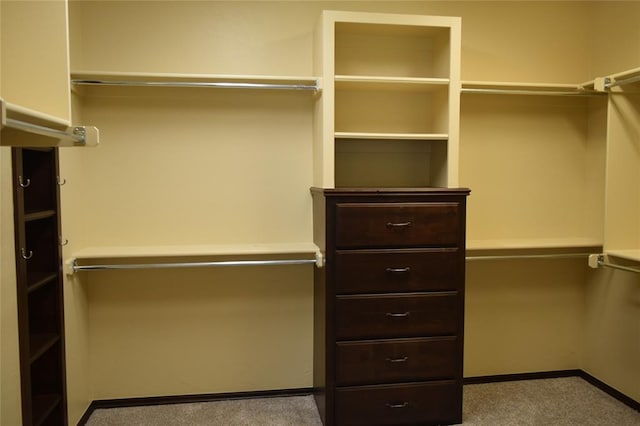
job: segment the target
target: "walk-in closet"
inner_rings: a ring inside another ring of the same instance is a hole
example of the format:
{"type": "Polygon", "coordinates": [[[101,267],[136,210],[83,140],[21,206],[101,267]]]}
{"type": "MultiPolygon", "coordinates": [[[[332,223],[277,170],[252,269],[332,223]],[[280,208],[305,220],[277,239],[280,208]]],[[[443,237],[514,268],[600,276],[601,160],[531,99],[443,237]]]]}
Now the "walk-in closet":
{"type": "Polygon", "coordinates": [[[0,425],[83,424],[96,407],[258,395],[312,395],[324,425],[358,424],[363,419],[381,424],[462,423],[462,384],[503,380],[579,376],[638,410],[640,399],[640,21],[640,3],[624,1],[188,1],[0,0],[0,278],[1,350],[0,425]]]}

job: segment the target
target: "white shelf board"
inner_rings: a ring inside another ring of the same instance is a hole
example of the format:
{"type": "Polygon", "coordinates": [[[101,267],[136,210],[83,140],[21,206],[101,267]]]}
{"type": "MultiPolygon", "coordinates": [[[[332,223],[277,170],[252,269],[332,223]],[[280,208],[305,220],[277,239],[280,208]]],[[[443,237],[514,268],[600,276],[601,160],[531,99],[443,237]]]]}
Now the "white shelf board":
{"type": "Polygon", "coordinates": [[[448,140],[448,134],[440,133],[388,133],[366,132],[335,132],[335,139],[367,139],[390,140],[401,140],[444,141],[448,140]]]}
{"type": "Polygon", "coordinates": [[[616,257],[628,260],[640,262],[640,249],[629,249],[625,250],[606,250],[605,253],[610,256],[616,257]]]}
{"type": "Polygon", "coordinates": [[[279,243],[277,244],[248,244],[226,245],[173,245],[151,246],[119,246],[89,247],[78,251],[73,254],[73,258],[80,260],[105,259],[142,258],[149,257],[194,257],[227,256],[266,255],[285,255],[289,254],[308,255],[309,259],[313,259],[319,247],[312,243],[279,243]]]}
{"type": "Polygon", "coordinates": [[[6,102],[0,97],[0,146],[28,147],[93,146],[99,144],[99,132],[97,128],[89,126],[71,126],[68,120],[57,117],[24,107],[6,102]]]}
{"type": "Polygon", "coordinates": [[[420,92],[447,88],[450,82],[449,78],[423,78],[401,77],[370,76],[356,75],[335,75],[335,83],[337,89],[349,89],[356,90],[360,89],[373,90],[407,90],[420,92]]]}
{"type": "Polygon", "coordinates": [[[555,90],[576,90],[580,89],[580,85],[576,84],[565,84],[545,83],[523,82],[513,82],[491,81],[461,81],[462,88],[503,89],[524,90],[528,89],[557,91],[555,90]]]}
{"type": "Polygon", "coordinates": [[[602,241],[594,238],[558,238],[554,239],[544,238],[539,239],[498,239],[476,240],[468,240],[466,243],[467,250],[493,250],[526,249],[572,249],[602,247],[602,241]]]}
{"type": "Polygon", "coordinates": [[[0,102],[3,106],[4,118],[7,118],[27,122],[37,125],[52,127],[52,128],[65,129],[71,125],[70,121],[34,110],[7,102],[1,99],[0,102]]]}
{"type": "Polygon", "coordinates": [[[633,77],[640,75],[640,67],[636,68],[634,68],[626,70],[613,74],[609,75],[608,77],[613,79],[616,80],[620,80],[633,77]]]}

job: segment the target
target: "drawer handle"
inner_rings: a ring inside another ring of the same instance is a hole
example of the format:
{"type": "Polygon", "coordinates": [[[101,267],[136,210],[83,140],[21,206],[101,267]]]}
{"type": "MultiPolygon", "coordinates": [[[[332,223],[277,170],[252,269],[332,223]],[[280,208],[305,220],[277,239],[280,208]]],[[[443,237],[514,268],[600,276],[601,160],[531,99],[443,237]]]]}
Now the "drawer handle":
{"type": "Polygon", "coordinates": [[[390,408],[395,409],[406,408],[409,404],[409,403],[405,401],[405,402],[398,404],[396,404],[386,403],[386,406],[390,408]]]}
{"type": "Polygon", "coordinates": [[[387,222],[386,225],[389,228],[403,228],[410,227],[412,224],[411,220],[406,222],[396,222],[398,223],[391,222],[387,222]]]}
{"type": "Polygon", "coordinates": [[[405,356],[401,358],[386,358],[386,361],[392,363],[396,363],[407,362],[409,357],[405,356]]]}
{"type": "Polygon", "coordinates": [[[392,268],[388,267],[390,268],[386,268],[386,272],[391,273],[398,273],[398,274],[402,273],[406,273],[410,272],[410,267],[396,268],[392,268]]]}
{"type": "Polygon", "coordinates": [[[404,318],[409,316],[410,314],[410,312],[398,313],[393,313],[387,312],[386,315],[387,317],[394,318],[404,318]]]}

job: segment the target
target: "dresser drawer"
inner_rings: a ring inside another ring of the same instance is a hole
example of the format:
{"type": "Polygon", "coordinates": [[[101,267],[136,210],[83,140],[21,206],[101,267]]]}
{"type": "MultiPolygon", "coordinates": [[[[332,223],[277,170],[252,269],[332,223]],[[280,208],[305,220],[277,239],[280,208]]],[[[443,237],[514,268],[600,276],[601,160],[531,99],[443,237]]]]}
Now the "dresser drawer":
{"type": "Polygon", "coordinates": [[[361,425],[372,426],[395,425],[457,424],[462,422],[462,389],[453,381],[438,381],[438,382],[397,385],[369,386],[342,388],[338,388],[336,392],[336,424],[352,426],[361,425]]]}
{"type": "Polygon", "coordinates": [[[454,245],[458,244],[461,234],[461,212],[459,203],[446,203],[344,203],[336,205],[336,244],[337,248],[362,247],[397,247],[454,245]]]}
{"type": "Polygon", "coordinates": [[[376,293],[445,290],[455,290],[461,287],[464,279],[464,270],[461,266],[463,261],[459,249],[455,248],[448,249],[402,250],[340,250],[336,251],[335,268],[336,274],[335,278],[337,294],[376,293]]]}
{"type": "Polygon", "coordinates": [[[434,337],[436,338],[379,340],[373,341],[343,342],[336,345],[336,377],[338,386],[389,383],[409,381],[419,381],[433,379],[450,379],[456,377],[459,363],[458,354],[458,343],[456,337],[434,337]]]}
{"type": "Polygon", "coordinates": [[[386,296],[376,295],[340,296],[336,297],[336,338],[340,340],[377,338],[412,337],[435,335],[456,335],[458,330],[458,319],[460,315],[459,296],[457,292],[438,292],[429,294],[413,294],[386,296]]]}

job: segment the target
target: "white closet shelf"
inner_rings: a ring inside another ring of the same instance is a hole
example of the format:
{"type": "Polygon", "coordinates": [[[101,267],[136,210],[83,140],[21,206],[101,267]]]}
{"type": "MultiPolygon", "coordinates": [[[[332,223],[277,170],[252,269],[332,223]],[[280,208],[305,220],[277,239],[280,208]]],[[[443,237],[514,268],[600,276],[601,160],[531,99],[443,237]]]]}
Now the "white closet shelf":
{"type": "Polygon", "coordinates": [[[67,274],[72,274],[77,271],[79,261],[89,269],[135,269],[147,267],[175,267],[204,266],[254,264],[260,264],[265,262],[278,263],[314,263],[319,267],[323,266],[323,258],[317,246],[312,243],[279,243],[273,244],[204,245],[133,246],[89,247],[76,252],[66,262],[67,274]],[[107,267],[95,263],[100,261],[108,261],[107,267]],[[126,261],[125,265],[117,265],[116,261],[126,261]],[[250,256],[253,260],[245,260],[250,256]],[[234,261],[228,259],[239,259],[234,261]],[[178,257],[180,261],[176,263],[178,257]],[[130,262],[139,262],[134,264],[130,262]]]}
{"type": "Polygon", "coordinates": [[[302,254],[314,255],[318,248],[312,243],[281,243],[277,244],[248,244],[226,245],[171,245],[149,246],[122,246],[92,247],[86,248],[74,253],[75,259],[110,259],[139,257],[170,257],[193,256],[218,256],[251,255],[302,254]]]}
{"type": "Polygon", "coordinates": [[[581,86],[577,84],[540,83],[530,82],[513,82],[491,81],[462,81],[461,84],[463,88],[483,88],[520,89],[557,90],[579,90],[581,86]]]}
{"type": "Polygon", "coordinates": [[[17,105],[2,100],[3,108],[3,117],[10,118],[22,121],[28,121],[33,124],[55,128],[62,129],[71,125],[70,121],[68,120],[47,114],[31,109],[17,105]]]}
{"type": "Polygon", "coordinates": [[[468,240],[466,244],[467,250],[475,250],[479,251],[486,250],[506,250],[529,249],[590,249],[602,247],[602,240],[594,238],[567,238],[549,239],[542,238],[540,239],[498,239],[476,240],[468,240]]]}
{"type": "Polygon", "coordinates": [[[48,147],[71,146],[93,146],[98,144],[99,135],[96,127],[84,126],[72,126],[68,120],[53,116],[34,110],[7,102],[0,98],[0,146],[27,146],[48,147]]]}
{"type": "Polygon", "coordinates": [[[194,74],[168,73],[111,72],[110,72],[72,71],[71,76],[71,82],[73,86],[86,85],[99,86],[136,86],[169,87],[234,88],[243,89],[275,89],[304,90],[316,92],[321,90],[320,80],[316,77],[290,76],[244,75],[194,74]]]}
{"type": "Polygon", "coordinates": [[[448,138],[448,134],[442,133],[393,133],[379,132],[381,133],[373,132],[335,132],[335,139],[366,139],[370,140],[374,139],[381,140],[411,140],[434,141],[446,141],[448,138]]]}
{"type": "Polygon", "coordinates": [[[345,89],[355,89],[370,90],[375,89],[386,90],[384,89],[395,90],[428,91],[447,87],[451,81],[447,78],[423,78],[401,77],[374,76],[352,75],[336,75],[335,80],[336,88],[345,89]]]}
{"type": "Polygon", "coordinates": [[[595,78],[594,80],[586,81],[578,85],[580,87],[587,90],[595,90],[596,82],[595,78]]]}
{"type": "Polygon", "coordinates": [[[625,79],[638,76],[640,75],[640,67],[636,67],[638,68],[634,68],[630,69],[617,73],[607,76],[610,78],[617,80],[625,79]]]}
{"type": "Polygon", "coordinates": [[[527,82],[509,82],[487,81],[461,81],[461,93],[483,93],[506,94],[520,94],[524,95],[529,94],[544,95],[567,96],[591,96],[603,94],[601,92],[593,90],[593,83],[573,84],[537,83],[527,82]]]}
{"type": "Polygon", "coordinates": [[[640,249],[628,249],[626,250],[604,250],[606,255],[637,262],[640,262],[640,249]]]}
{"type": "Polygon", "coordinates": [[[492,240],[471,240],[466,243],[467,252],[466,261],[487,260],[530,259],[589,259],[593,254],[601,252],[602,246],[600,240],[587,238],[569,238],[565,239],[514,239],[492,240]]]}

